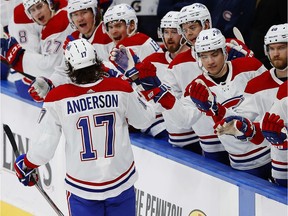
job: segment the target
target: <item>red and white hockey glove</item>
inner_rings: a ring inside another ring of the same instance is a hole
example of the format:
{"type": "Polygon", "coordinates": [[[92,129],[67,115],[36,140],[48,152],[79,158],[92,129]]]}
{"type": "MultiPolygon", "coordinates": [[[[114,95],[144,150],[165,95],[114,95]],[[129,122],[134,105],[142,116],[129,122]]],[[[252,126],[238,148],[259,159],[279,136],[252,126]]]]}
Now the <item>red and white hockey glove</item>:
{"type": "Polygon", "coordinates": [[[226,111],[226,109],[216,101],[216,96],[209,88],[204,82],[204,81],[200,79],[196,79],[191,82],[186,88],[184,96],[188,96],[189,95],[191,99],[199,110],[202,112],[204,112],[207,116],[211,116],[215,122],[216,122],[220,121],[223,117],[226,111]]]}
{"type": "Polygon", "coordinates": [[[159,79],[156,74],[156,67],[150,62],[146,62],[146,61],[136,65],[136,67],[139,72],[139,81],[144,90],[144,91],[141,92],[142,94],[146,99],[148,101],[152,99],[155,101],[153,102],[159,102],[163,107],[167,109],[171,109],[173,106],[175,102],[175,97],[168,91],[169,89],[170,88],[166,85],[161,83],[159,79]]]}
{"type": "Polygon", "coordinates": [[[240,140],[245,141],[250,141],[254,136],[256,131],[255,128],[254,124],[248,119],[243,117],[237,116],[229,116],[216,123],[214,127],[215,131],[214,131],[217,135],[221,135],[225,134],[227,135],[231,135],[240,140]]]}
{"type": "Polygon", "coordinates": [[[5,58],[8,63],[13,67],[17,64],[23,55],[25,50],[24,50],[14,37],[9,37],[11,38],[1,38],[1,58],[5,58]]]}
{"type": "Polygon", "coordinates": [[[138,78],[138,70],[134,67],[139,63],[140,63],[139,57],[134,53],[132,49],[129,49],[122,45],[120,45],[119,48],[114,47],[110,53],[110,55],[109,60],[114,64],[116,68],[128,78],[135,80],[138,78]]]}
{"type": "Polygon", "coordinates": [[[233,39],[226,43],[228,55],[228,61],[241,57],[253,57],[254,55],[253,51],[249,50],[245,44],[240,42],[241,41],[237,41],[233,39]]]}
{"type": "Polygon", "coordinates": [[[287,149],[288,147],[287,142],[288,144],[287,136],[288,138],[287,128],[285,127],[283,119],[280,118],[280,116],[273,113],[271,114],[267,112],[266,112],[264,117],[262,121],[262,132],[264,137],[274,146],[279,149],[287,149]]]}
{"type": "Polygon", "coordinates": [[[24,162],[28,159],[26,159],[26,154],[23,154],[18,157],[17,157],[15,162],[14,165],[15,172],[19,180],[23,185],[27,186],[31,186],[35,185],[38,180],[38,176],[35,169],[37,167],[27,167],[26,163],[24,162]]]}
{"type": "Polygon", "coordinates": [[[54,88],[52,81],[44,77],[38,77],[30,84],[30,88],[28,89],[28,93],[30,94],[34,101],[39,102],[43,102],[46,96],[51,89],[54,88]]]}

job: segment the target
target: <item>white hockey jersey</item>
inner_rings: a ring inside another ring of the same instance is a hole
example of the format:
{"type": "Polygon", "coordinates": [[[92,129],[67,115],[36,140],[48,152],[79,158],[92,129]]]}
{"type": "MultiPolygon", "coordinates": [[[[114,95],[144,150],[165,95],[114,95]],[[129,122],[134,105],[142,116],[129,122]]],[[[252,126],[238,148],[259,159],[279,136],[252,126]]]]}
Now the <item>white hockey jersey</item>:
{"type": "MultiPolygon", "coordinates": [[[[190,144],[198,142],[199,140],[192,128],[189,129],[179,128],[169,119],[169,115],[165,117],[165,112],[163,112],[164,118],[164,119],[162,115],[161,117],[164,121],[163,123],[163,127],[165,127],[168,132],[169,136],[169,143],[173,145],[182,147],[187,145],[190,144]]],[[[172,70],[168,70],[168,65],[172,62],[172,58],[170,56],[168,51],[161,53],[154,53],[149,56],[142,61],[148,61],[155,65],[156,69],[157,76],[161,81],[162,82],[167,84],[168,85],[170,84],[168,80],[172,78],[173,80],[173,75],[170,75],[171,71],[172,70]]]]}
{"type": "MultiPolygon", "coordinates": [[[[240,144],[230,140],[230,135],[223,138],[216,136],[213,129],[214,123],[211,117],[207,116],[199,111],[188,95],[180,101],[177,101],[172,109],[166,111],[177,125],[184,127],[192,127],[200,139],[201,148],[206,152],[216,152],[225,150],[229,153],[231,166],[236,169],[245,170],[256,168],[267,163],[270,158],[270,152],[269,147],[264,146],[256,146],[250,142],[240,144]],[[265,155],[260,160],[256,157],[265,153],[265,155]],[[263,147],[263,148],[256,152],[252,150],[263,147]]],[[[254,58],[239,58],[226,63],[228,64],[228,75],[225,82],[218,84],[213,81],[206,73],[199,76],[196,78],[202,79],[205,83],[217,97],[217,102],[229,109],[233,109],[239,105],[243,99],[244,90],[248,81],[257,76],[266,70],[262,63],[254,58]]]]}
{"type": "Polygon", "coordinates": [[[50,19],[46,26],[42,28],[40,36],[40,54],[33,52],[25,51],[23,56],[22,67],[24,72],[32,75],[36,77],[40,76],[49,77],[53,72],[55,67],[61,64],[63,55],[63,45],[67,35],[72,34],[73,30],[70,25],[67,15],[67,10],[61,9],[50,19]]]}
{"type": "Polygon", "coordinates": [[[42,165],[48,162],[53,156],[59,141],[62,131],[66,140],[65,148],[66,162],[66,176],[65,180],[67,190],[76,195],[87,199],[102,200],[119,195],[120,193],[129,188],[135,183],[137,176],[128,130],[128,123],[137,128],[147,127],[155,117],[154,113],[149,104],[139,100],[139,98],[128,82],[114,78],[104,78],[96,83],[82,85],[68,84],[62,85],[51,90],[47,96],[43,105],[40,126],[42,132],[38,138],[32,141],[31,146],[27,154],[28,161],[36,165],[42,165]]]}

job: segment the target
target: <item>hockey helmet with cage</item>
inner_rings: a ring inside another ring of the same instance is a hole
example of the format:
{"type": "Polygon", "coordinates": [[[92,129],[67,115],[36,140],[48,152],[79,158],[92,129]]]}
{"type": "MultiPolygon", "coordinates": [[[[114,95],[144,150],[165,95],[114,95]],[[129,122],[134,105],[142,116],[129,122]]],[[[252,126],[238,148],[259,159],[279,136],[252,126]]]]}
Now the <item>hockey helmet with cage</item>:
{"type": "Polygon", "coordinates": [[[81,39],[77,39],[69,42],[65,50],[64,55],[66,60],[70,63],[74,70],[76,70],[84,68],[95,64],[97,60],[96,50],[95,49],[92,44],[87,41],[86,39],[82,38],[81,39]]]}
{"type": "Polygon", "coordinates": [[[68,17],[71,24],[72,22],[71,15],[72,13],[83,9],[87,9],[91,8],[93,12],[94,16],[96,16],[97,12],[97,4],[98,4],[97,0],[69,0],[68,3],[67,7],[68,17]]]}
{"type": "Polygon", "coordinates": [[[124,3],[116,5],[115,5],[108,8],[104,15],[103,19],[106,29],[107,32],[108,30],[108,28],[107,27],[109,22],[116,21],[124,20],[127,26],[130,25],[131,21],[134,21],[135,27],[134,31],[131,34],[135,32],[137,29],[138,21],[135,10],[129,5],[124,3]]]}
{"type": "Polygon", "coordinates": [[[180,31],[178,21],[179,12],[177,11],[170,11],[161,19],[160,23],[160,27],[158,29],[158,37],[163,39],[163,30],[166,28],[176,28],[178,33],[180,34],[180,31]]]}
{"type": "Polygon", "coordinates": [[[48,3],[49,7],[50,10],[53,11],[53,1],[51,0],[23,0],[23,5],[25,10],[26,16],[27,14],[28,18],[33,19],[29,11],[30,8],[34,5],[38,3],[43,1],[48,3]]]}
{"type": "Polygon", "coordinates": [[[274,25],[270,27],[264,38],[264,49],[265,55],[269,57],[268,52],[268,46],[269,44],[278,43],[287,43],[288,41],[288,23],[283,24],[275,25],[274,25]]]}
{"type": "Polygon", "coordinates": [[[178,18],[178,21],[180,28],[182,24],[189,22],[200,21],[202,27],[206,26],[205,25],[206,20],[208,20],[210,24],[210,28],[212,25],[212,21],[211,16],[209,11],[205,5],[200,3],[196,3],[189,5],[182,8],[180,11],[178,18]]]}

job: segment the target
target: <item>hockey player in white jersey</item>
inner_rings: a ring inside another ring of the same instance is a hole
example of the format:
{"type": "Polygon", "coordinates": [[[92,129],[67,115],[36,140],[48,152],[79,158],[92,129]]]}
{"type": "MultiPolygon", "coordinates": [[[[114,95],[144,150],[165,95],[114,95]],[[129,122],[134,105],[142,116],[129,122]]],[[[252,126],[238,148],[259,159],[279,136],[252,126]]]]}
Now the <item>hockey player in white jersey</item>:
{"type": "Polygon", "coordinates": [[[65,183],[67,191],[67,199],[70,216],[86,215],[109,216],[117,216],[122,215],[135,216],[136,212],[134,184],[137,179],[137,175],[128,130],[128,123],[137,128],[147,127],[154,118],[154,111],[145,101],[141,101],[128,82],[115,78],[106,78],[101,66],[101,62],[97,57],[94,47],[85,39],[78,39],[68,43],[65,53],[65,57],[69,68],[68,73],[73,83],[59,86],[51,90],[45,99],[42,110],[41,120],[38,124],[42,131],[37,139],[33,140],[27,153],[18,157],[14,165],[17,176],[24,185],[33,185],[30,178],[34,168],[46,164],[53,156],[59,141],[62,130],[66,140],[66,172],[65,183]]]}
{"type": "MultiPolygon", "coordinates": [[[[283,84],[287,79],[288,72],[287,63],[288,23],[271,26],[264,38],[264,46],[265,52],[273,66],[273,68],[248,82],[244,95],[245,100],[236,108],[234,113],[227,113],[226,116],[236,116],[235,119],[230,117],[218,123],[218,130],[224,130],[225,135],[225,130],[222,128],[224,124],[235,127],[232,131],[228,128],[229,132],[226,133],[235,136],[235,133],[239,132],[236,122],[240,122],[239,127],[244,123],[241,122],[260,122],[264,116],[271,108],[275,100],[279,86],[283,84]],[[237,118],[237,116],[244,117],[241,119],[237,118]],[[233,122],[233,124],[228,124],[229,122],[233,122]]],[[[276,179],[283,179],[283,176],[287,175],[287,157],[283,159],[281,155],[285,154],[283,150],[279,150],[276,148],[272,148],[271,152],[272,164],[272,177],[276,179]]],[[[250,139],[253,134],[245,133],[243,135],[244,128],[240,131],[241,137],[246,136],[250,139]]]]}
{"type": "MultiPolygon", "coordinates": [[[[94,46],[97,51],[99,58],[103,60],[103,63],[110,67],[114,66],[108,62],[109,53],[112,48],[114,44],[108,35],[104,32],[104,28],[103,23],[101,20],[101,14],[98,8],[97,0],[69,0],[67,7],[68,16],[70,23],[75,30],[72,34],[67,37],[64,43],[64,48],[70,40],[81,38],[86,38],[94,46]]],[[[51,76],[44,77],[44,76],[37,77],[31,85],[29,92],[31,96],[34,100],[38,102],[42,102],[49,91],[52,87],[71,82],[69,78],[66,73],[67,65],[66,67],[64,56],[61,56],[62,60],[61,65],[55,69],[51,76]]]]}
{"type": "Polygon", "coordinates": [[[66,10],[62,8],[63,9],[56,10],[55,5],[51,1],[31,0],[24,0],[23,3],[27,16],[35,22],[42,26],[40,37],[40,54],[23,49],[13,36],[7,39],[1,38],[1,55],[6,58],[7,62],[11,65],[11,67],[17,71],[26,73],[35,76],[50,76],[56,66],[60,65],[63,53],[62,47],[67,35],[73,32],[69,24],[66,10]]]}
{"type": "MultiPolygon", "coordinates": [[[[160,52],[154,53],[145,58],[143,61],[148,61],[155,65],[157,71],[157,75],[162,82],[169,84],[169,79],[166,79],[166,76],[169,76],[170,70],[168,70],[169,63],[180,53],[190,48],[186,45],[186,41],[180,33],[178,21],[179,11],[170,11],[160,20],[160,25],[158,29],[158,36],[162,39],[164,46],[164,53],[160,52]]],[[[168,132],[169,137],[168,142],[174,146],[176,146],[191,150],[192,151],[201,154],[202,150],[199,144],[199,140],[195,133],[192,129],[185,129],[176,127],[167,117],[165,123],[166,129],[168,132]]]]}

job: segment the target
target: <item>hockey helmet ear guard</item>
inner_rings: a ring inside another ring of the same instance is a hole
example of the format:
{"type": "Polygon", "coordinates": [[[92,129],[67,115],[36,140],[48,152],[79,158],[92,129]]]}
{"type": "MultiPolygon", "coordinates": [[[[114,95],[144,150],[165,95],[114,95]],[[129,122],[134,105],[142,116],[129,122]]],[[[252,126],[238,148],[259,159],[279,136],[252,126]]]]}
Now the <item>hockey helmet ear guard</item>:
{"type": "Polygon", "coordinates": [[[82,38],[81,39],[77,39],[69,42],[65,50],[64,55],[67,62],[69,62],[74,70],[82,69],[83,68],[88,67],[95,64],[97,60],[96,51],[92,44],[87,41],[86,39],[82,38]]]}

